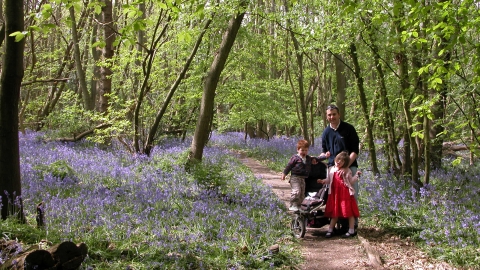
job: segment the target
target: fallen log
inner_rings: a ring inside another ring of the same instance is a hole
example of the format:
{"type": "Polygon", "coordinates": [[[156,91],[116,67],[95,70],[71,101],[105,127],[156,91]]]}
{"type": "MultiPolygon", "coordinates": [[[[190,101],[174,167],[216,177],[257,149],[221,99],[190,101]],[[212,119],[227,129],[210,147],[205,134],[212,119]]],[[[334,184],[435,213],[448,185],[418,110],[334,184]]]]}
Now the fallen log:
{"type": "MultiPolygon", "coordinates": [[[[442,147],[443,151],[447,152],[451,151],[455,152],[456,151],[470,151],[470,149],[466,144],[462,144],[450,142],[444,142],[442,145],[442,147]]],[[[477,146],[473,148],[476,149],[480,149],[480,146],[477,146]]]]}
{"type": "MultiPolygon", "coordinates": [[[[0,265],[0,270],[26,270],[35,269],[39,270],[43,269],[54,270],[74,270],[78,269],[88,253],[88,249],[85,243],[81,243],[77,245],[72,242],[66,241],[46,249],[41,249],[36,245],[31,247],[24,252],[22,252],[13,257],[8,259],[3,265],[0,265]]],[[[13,243],[9,243],[11,246],[13,243]]]]}

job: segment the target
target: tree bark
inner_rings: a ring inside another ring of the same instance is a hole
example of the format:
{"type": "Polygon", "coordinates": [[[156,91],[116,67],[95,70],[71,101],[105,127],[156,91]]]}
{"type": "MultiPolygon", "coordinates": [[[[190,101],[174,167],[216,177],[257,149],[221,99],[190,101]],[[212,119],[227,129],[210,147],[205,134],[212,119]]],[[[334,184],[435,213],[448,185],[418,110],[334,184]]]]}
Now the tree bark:
{"type": "Polygon", "coordinates": [[[397,42],[400,49],[395,56],[395,61],[398,65],[399,70],[398,72],[400,80],[400,95],[403,107],[403,111],[405,120],[405,124],[403,136],[404,142],[403,149],[404,147],[404,154],[402,168],[402,175],[404,175],[406,184],[410,180],[415,184],[415,188],[418,188],[422,185],[419,179],[419,175],[418,168],[419,170],[418,148],[414,138],[410,135],[413,134],[413,119],[410,111],[411,99],[412,96],[409,89],[410,85],[408,67],[408,60],[403,43],[401,39],[401,35],[404,30],[401,25],[401,23],[403,16],[403,1],[395,1],[396,8],[395,9],[394,18],[395,22],[394,27],[397,37],[397,42]]]}
{"type": "Polygon", "coordinates": [[[143,101],[148,90],[150,86],[149,81],[151,74],[155,52],[160,41],[160,40],[166,33],[171,17],[167,16],[165,24],[157,37],[157,32],[160,28],[163,17],[162,15],[159,15],[152,38],[151,44],[148,51],[143,64],[144,68],[144,77],[142,85],[139,93],[137,99],[135,106],[134,113],[134,140],[133,142],[135,151],[140,153],[140,132],[141,128],[140,125],[140,110],[143,104],[143,101]]]}
{"type": "Polygon", "coordinates": [[[79,82],[80,90],[83,98],[84,106],[85,110],[93,110],[93,107],[91,103],[91,96],[88,89],[85,77],[85,73],[83,69],[79,44],[79,36],[77,30],[77,26],[75,16],[75,10],[73,4],[69,9],[71,22],[72,26],[71,27],[73,43],[74,53],[74,57],[75,61],[77,78],[79,82]]]}
{"type": "Polygon", "coordinates": [[[12,0],[5,0],[5,53],[3,57],[3,61],[0,82],[0,184],[1,188],[0,193],[2,206],[1,211],[1,218],[6,219],[8,215],[16,214],[21,221],[24,221],[23,206],[21,198],[16,205],[14,200],[21,197],[21,184],[18,127],[19,100],[21,84],[24,74],[23,62],[25,39],[16,42],[14,37],[9,35],[15,32],[22,32],[24,29],[24,1],[12,0]]]}
{"type": "Polygon", "coordinates": [[[363,112],[363,113],[367,127],[367,135],[368,147],[371,163],[373,173],[376,175],[380,173],[377,164],[376,153],[373,135],[373,126],[370,119],[367,109],[367,103],[364,86],[364,80],[361,74],[360,66],[358,60],[356,45],[352,42],[350,46],[350,51],[349,53],[354,65],[354,73],[356,80],[363,112]]]}
{"type": "Polygon", "coordinates": [[[345,105],[345,101],[346,91],[347,81],[345,73],[345,68],[346,66],[341,55],[336,54],[334,58],[335,67],[336,83],[337,81],[336,87],[337,93],[336,102],[335,100],[336,105],[339,109],[340,112],[344,112],[341,115],[341,119],[344,120],[346,115],[345,105]]]}
{"type": "Polygon", "coordinates": [[[295,51],[296,60],[298,69],[297,79],[298,85],[298,98],[300,105],[300,115],[299,117],[301,121],[302,135],[304,139],[308,140],[309,138],[308,126],[307,113],[307,107],[305,98],[303,66],[303,52],[301,52],[299,43],[295,36],[294,31],[289,31],[291,36],[295,51]]]}
{"type": "MultiPolygon", "coordinates": [[[[221,73],[225,66],[226,61],[236,38],[245,14],[245,10],[230,19],[228,27],[224,34],[217,54],[216,54],[206,78],[204,84],[199,117],[197,121],[196,127],[187,164],[187,168],[191,164],[201,161],[203,156],[203,150],[206,144],[210,131],[213,117],[214,101],[216,90],[221,73]]],[[[241,8],[245,8],[247,2],[243,1],[241,8]]]]}
{"type": "Polygon", "coordinates": [[[105,5],[102,8],[102,18],[104,38],[105,42],[105,46],[102,50],[102,61],[104,62],[100,69],[100,73],[101,75],[99,83],[100,84],[99,89],[100,94],[99,99],[99,112],[103,113],[107,113],[109,105],[109,95],[111,94],[112,82],[111,76],[113,72],[110,67],[111,65],[111,60],[114,54],[113,45],[115,38],[114,31],[113,27],[114,27],[113,21],[112,0],[104,0],[105,5]]]}
{"type": "MultiPolygon", "coordinates": [[[[442,167],[442,146],[445,137],[443,133],[445,129],[444,124],[446,113],[446,109],[448,90],[447,82],[448,78],[445,74],[440,74],[443,82],[436,91],[432,91],[435,99],[436,99],[432,109],[432,112],[434,117],[429,124],[430,127],[429,139],[433,140],[431,141],[430,155],[431,165],[434,170],[442,167]]],[[[442,29],[438,29],[438,34],[441,38],[441,42],[438,43],[438,47],[434,51],[434,58],[439,59],[443,64],[444,70],[449,71],[450,69],[451,58],[450,41],[446,36],[442,29]],[[439,54],[443,51],[443,55],[439,54]]],[[[442,23],[448,24],[447,18],[442,17],[442,23]]],[[[441,0],[439,3],[445,2],[445,0],[441,0]]],[[[457,32],[453,35],[456,36],[457,32]]]]}
{"type": "Polygon", "coordinates": [[[391,112],[390,103],[388,97],[387,90],[383,68],[381,63],[381,59],[379,53],[379,49],[376,43],[376,39],[373,32],[374,30],[371,26],[371,22],[370,18],[363,18],[365,26],[369,29],[368,33],[371,41],[370,48],[373,51],[375,68],[377,72],[379,77],[380,87],[379,86],[381,103],[383,108],[382,112],[383,116],[382,120],[386,130],[386,145],[389,168],[398,175],[400,172],[398,168],[402,165],[399,157],[398,149],[396,144],[395,127],[395,123],[391,112]]]}

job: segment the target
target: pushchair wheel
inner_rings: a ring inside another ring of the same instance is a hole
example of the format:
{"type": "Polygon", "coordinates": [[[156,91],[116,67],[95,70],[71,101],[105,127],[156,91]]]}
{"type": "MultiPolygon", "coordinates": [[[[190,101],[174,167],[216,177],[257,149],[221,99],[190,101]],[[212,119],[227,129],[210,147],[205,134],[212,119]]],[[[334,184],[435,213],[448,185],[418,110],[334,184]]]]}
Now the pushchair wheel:
{"type": "Polygon", "coordinates": [[[303,215],[297,214],[295,214],[292,218],[291,224],[291,228],[293,233],[296,238],[302,238],[305,236],[306,230],[306,219],[303,215]]]}

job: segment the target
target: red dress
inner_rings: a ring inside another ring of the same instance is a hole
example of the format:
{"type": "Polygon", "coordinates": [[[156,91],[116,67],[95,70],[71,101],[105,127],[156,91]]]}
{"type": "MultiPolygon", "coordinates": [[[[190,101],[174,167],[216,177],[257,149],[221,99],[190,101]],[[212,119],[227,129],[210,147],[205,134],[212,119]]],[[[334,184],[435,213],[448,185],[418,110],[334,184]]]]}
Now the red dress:
{"type": "Polygon", "coordinates": [[[353,216],[356,218],[360,216],[358,206],[356,201],[353,195],[350,195],[349,188],[344,184],[342,179],[336,171],[333,176],[332,182],[330,186],[331,191],[328,196],[325,212],[324,216],[334,218],[347,218],[353,216]]]}

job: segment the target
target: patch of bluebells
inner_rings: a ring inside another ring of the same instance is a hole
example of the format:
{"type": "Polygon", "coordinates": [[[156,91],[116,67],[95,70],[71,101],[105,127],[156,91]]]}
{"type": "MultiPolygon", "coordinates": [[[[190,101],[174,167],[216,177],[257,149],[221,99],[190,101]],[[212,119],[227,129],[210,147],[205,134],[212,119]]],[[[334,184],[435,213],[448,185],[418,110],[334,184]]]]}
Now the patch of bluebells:
{"type": "MultiPolygon", "coordinates": [[[[430,183],[418,189],[413,188],[414,183],[405,183],[401,180],[397,180],[393,175],[384,173],[375,177],[369,172],[365,172],[361,179],[360,203],[361,210],[370,215],[380,215],[383,219],[395,220],[400,227],[409,227],[420,231],[419,236],[425,243],[431,246],[447,246],[453,248],[478,247],[480,242],[480,173],[476,167],[468,168],[468,173],[456,168],[451,167],[446,170],[440,169],[432,172],[430,183]]],[[[377,159],[382,160],[382,155],[378,154],[377,159]]],[[[360,160],[369,160],[367,155],[360,160]]]]}
{"type": "MultiPolygon", "coordinates": [[[[228,147],[227,148],[247,151],[251,155],[260,160],[267,161],[270,165],[274,166],[276,170],[284,170],[275,164],[282,164],[279,166],[285,166],[292,155],[296,153],[296,146],[299,139],[302,139],[297,136],[288,137],[284,136],[276,136],[269,139],[270,140],[255,138],[249,138],[245,139],[244,133],[237,132],[219,133],[214,132],[212,135],[210,140],[212,144],[228,147]]],[[[313,145],[309,146],[309,155],[314,156],[318,156],[321,152],[321,138],[316,138],[313,145]]]]}
{"type": "MultiPolygon", "coordinates": [[[[231,257],[242,243],[253,254],[261,247],[271,244],[279,238],[290,236],[290,232],[284,221],[288,219],[282,203],[271,190],[252,175],[241,170],[239,162],[231,157],[231,152],[219,147],[205,147],[203,163],[224,168],[229,179],[225,186],[219,189],[207,189],[200,185],[194,177],[186,172],[177,159],[190,147],[189,141],[166,140],[154,148],[151,156],[133,155],[120,149],[106,150],[78,143],[44,142],[38,138],[43,134],[29,132],[20,135],[22,190],[26,216],[34,216],[34,206],[39,202],[45,202],[45,220],[47,235],[63,240],[87,241],[87,237],[91,240],[121,243],[132,241],[153,254],[165,254],[163,258],[155,258],[163,263],[180,266],[187,255],[204,257],[209,254],[220,253],[231,257]],[[46,168],[59,161],[63,161],[73,170],[64,177],[58,177],[46,168]],[[182,254],[181,258],[172,258],[166,254],[182,254]]],[[[233,262],[243,265],[241,255],[233,262]]],[[[201,268],[209,268],[203,261],[201,268]]],[[[217,254],[211,258],[216,261],[217,254]]]]}

